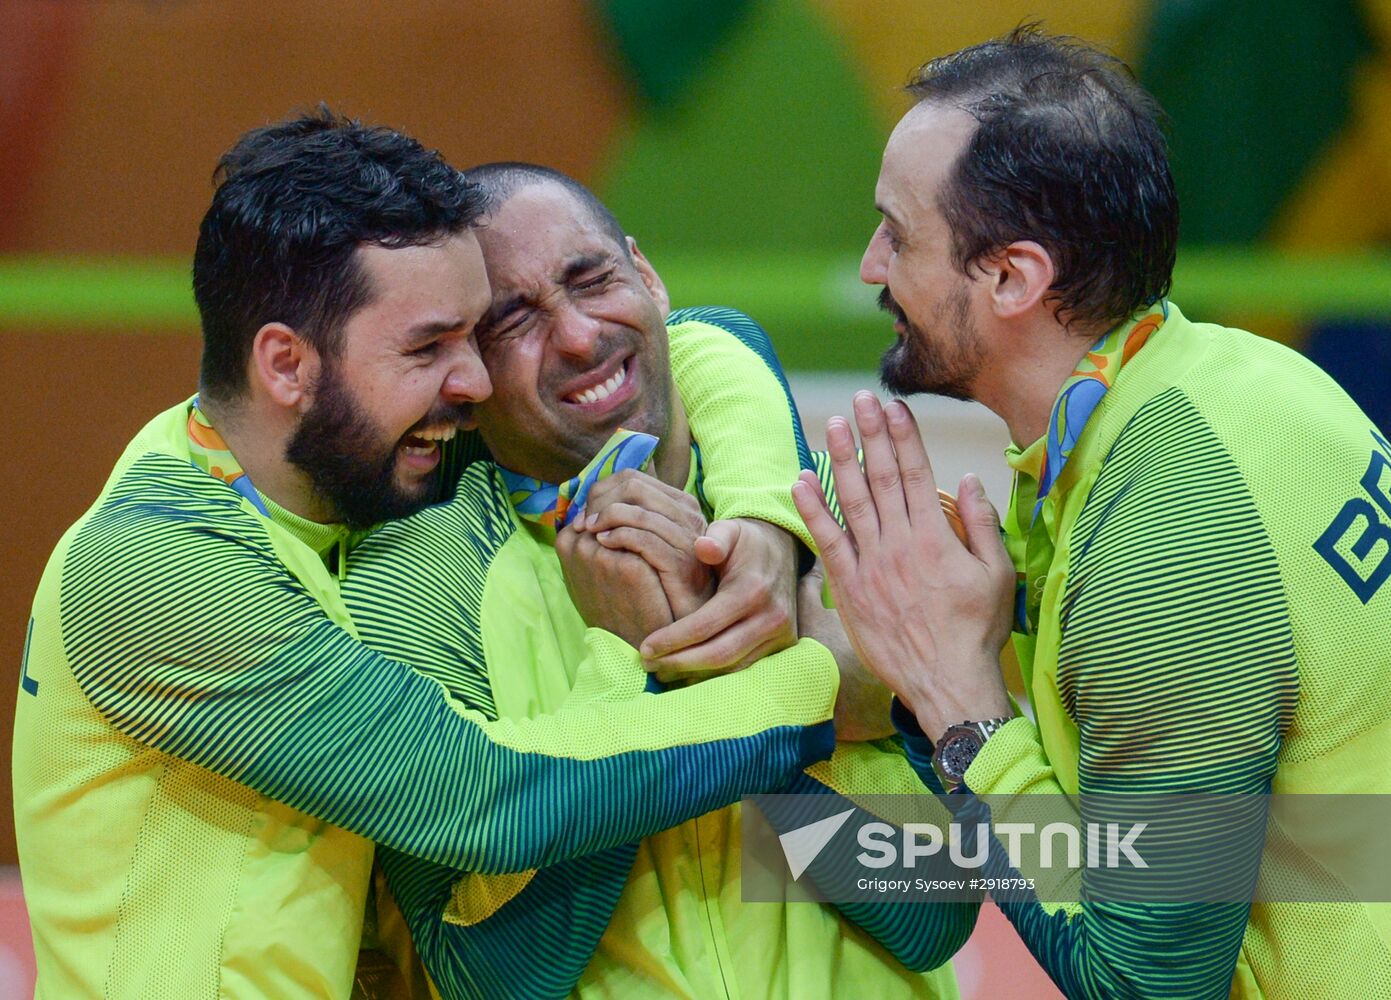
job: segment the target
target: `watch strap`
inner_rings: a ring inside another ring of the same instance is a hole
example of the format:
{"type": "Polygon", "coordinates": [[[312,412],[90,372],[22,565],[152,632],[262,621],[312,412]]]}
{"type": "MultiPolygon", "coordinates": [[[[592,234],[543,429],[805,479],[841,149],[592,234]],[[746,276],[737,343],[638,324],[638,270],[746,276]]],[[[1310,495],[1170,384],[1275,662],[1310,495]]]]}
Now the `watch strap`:
{"type": "Polygon", "coordinates": [[[945,767],[943,761],[953,743],[958,743],[964,738],[973,736],[977,742],[976,749],[971,755],[971,761],[988,739],[1016,716],[1003,716],[979,721],[966,721],[950,726],[935,743],[932,760],[934,768],[942,782],[944,788],[949,792],[954,791],[962,785],[965,769],[969,766],[970,760],[960,767],[960,761],[954,761],[959,766],[952,768],[945,767]]]}

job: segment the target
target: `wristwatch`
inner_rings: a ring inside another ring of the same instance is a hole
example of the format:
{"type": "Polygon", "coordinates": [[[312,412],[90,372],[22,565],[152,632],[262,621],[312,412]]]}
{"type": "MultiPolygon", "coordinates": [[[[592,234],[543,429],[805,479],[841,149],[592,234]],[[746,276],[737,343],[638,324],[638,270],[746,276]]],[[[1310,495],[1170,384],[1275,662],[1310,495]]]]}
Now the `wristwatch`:
{"type": "Polygon", "coordinates": [[[947,792],[955,791],[963,782],[967,770],[988,738],[1015,717],[1009,716],[979,721],[967,721],[950,726],[934,746],[932,762],[947,792]]]}

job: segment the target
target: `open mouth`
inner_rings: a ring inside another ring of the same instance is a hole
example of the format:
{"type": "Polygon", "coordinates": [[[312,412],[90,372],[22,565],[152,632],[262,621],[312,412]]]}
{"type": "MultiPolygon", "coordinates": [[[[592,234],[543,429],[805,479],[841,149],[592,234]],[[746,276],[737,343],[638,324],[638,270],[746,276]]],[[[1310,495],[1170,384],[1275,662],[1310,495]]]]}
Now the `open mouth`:
{"type": "Polygon", "coordinates": [[[400,446],[402,451],[408,456],[421,457],[431,456],[436,453],[441,444],[453,439],[457,431],[457,427],[450,426],[442,428],[418,430],[403,437],[400,446]]]}
{"type": "Polygon", "coordinates": [[[598,381],[565,394],[562,398],[566,403],[577,406],[606,408],[599,404],[614,403],[630,394],[631,388],[633,357],[630,355],[622,361],[612,373],[598,381]]]}

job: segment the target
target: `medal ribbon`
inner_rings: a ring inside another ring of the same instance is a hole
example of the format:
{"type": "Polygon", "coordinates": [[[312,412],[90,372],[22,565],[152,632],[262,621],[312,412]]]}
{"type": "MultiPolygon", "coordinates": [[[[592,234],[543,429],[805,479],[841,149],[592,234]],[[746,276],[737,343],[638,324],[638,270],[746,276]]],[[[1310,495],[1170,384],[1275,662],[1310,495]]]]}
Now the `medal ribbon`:
{"type": "Polygon", "coordinates": [[[557,533],[583,511],[589,492],[595,483],[623,469],[645,470],[658,444],[658,438],[652,435],[620,428],[578,475],[563,483],[551,484],[498,467],[510,498],[520,517],[557,533]]]}
{"type": "Polygon", "coordinates": [[[1017,569],[1015,630],[1031,635],[1036,633],[1044,586],[1054,553],[1052,512],[1066,492],[1054,490],[1086,425],[1125,364],[1131,360],[1162,325],[1167,315],[1167,303],[1162,301],[1140,315],[1106,333],[1091,348],[1064,383],[1054,403],[1045,435],[1022,451],[1012,446],[1006,452],[1007,460],[1016,473],[1010,507],[1006,519],[1007,543],[1017,569]],[[1050,510],[1045,511],[1045,501],[1054,500],[1050,510]]]}
{"type": "Polygon", "coordinates": [[[187,429],[191,458],[194,465],[203,471],[226,483],[247,499],[264,516],[271,517],[258,492],[222,438],[199,407],[199,400],[195,397],[189,410],[187,429]]]}

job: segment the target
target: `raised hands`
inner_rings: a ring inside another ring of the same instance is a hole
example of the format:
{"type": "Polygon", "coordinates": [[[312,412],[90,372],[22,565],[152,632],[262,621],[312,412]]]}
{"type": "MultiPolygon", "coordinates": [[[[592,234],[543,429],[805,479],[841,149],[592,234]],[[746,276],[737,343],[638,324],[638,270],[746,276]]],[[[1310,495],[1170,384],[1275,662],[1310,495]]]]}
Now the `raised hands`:
{"type": "Polygon", "coordinates": [[[943,513],[929,461],[911,411],[899,401],[883,407],[871,393],[860,392],[853,403],[865,459],[861,470],[850,425],[840,416],[827,422],[827,442],[846,530],[832,517],[815,476],[805,472],[793,489],[794,500],[820,550],[832,593],[849,639],[862,661],[915,712],[924,731],[935,739],[952,723],[1010,715],[1010,706],[999,668],[999,654],[1009,634],[1014,569],[1001,541],[997,519],[976,476],[967,475],[960,484],[957,502],[968,540],[963,546],[943,513]]]}

